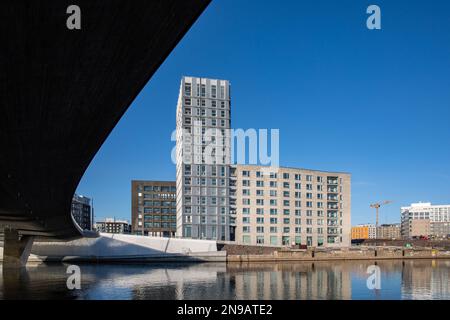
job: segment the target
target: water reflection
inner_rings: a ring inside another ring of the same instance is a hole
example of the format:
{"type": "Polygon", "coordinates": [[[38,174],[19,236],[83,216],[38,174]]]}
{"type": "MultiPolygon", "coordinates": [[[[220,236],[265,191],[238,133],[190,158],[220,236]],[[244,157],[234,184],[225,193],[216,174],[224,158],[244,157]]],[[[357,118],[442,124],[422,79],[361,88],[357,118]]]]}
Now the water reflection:
{"type": "Polygon", "coordinates": [[[100,265],[80,265],[82,273],[81,281],[82,285],[81,290],[68,290],[66,284],[68,276],[66,272],[68,265],[55,264],[28,266],[25,270],[0,270],[0,299],[218,299],[281,299],[285,300],[296,299],[450,299],[449,275],[450,261],[412,260],[403,261],[393,260],[376,262],[380,266],[382,288],[378,290],[369,290],[366,285],[367,277],[367,267],[374,263],[365,261],[331,262],[310,262],[230,264],[219,263],[197,264],[100,265]]]}
{"type": "Polygon", "coordinates": [[[449,274],[450,272],[450,261],[422,260],[417,260],[413,261],[408,261],[403,265],[405,266],[402,275],[402,299],[418,299],[422,300],[439,299],[445,297],[449,300],[450,284],[449,274]]]}

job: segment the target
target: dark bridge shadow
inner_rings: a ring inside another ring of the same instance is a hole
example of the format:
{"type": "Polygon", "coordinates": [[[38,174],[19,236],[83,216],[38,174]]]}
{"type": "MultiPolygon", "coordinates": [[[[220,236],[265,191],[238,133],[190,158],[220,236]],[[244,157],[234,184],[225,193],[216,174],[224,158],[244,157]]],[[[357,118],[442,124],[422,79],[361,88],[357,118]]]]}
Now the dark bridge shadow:
{"type": "Polygon", "coordinates": [[[34,1],[16,0],[3,4],[0,13],[0,115],[0,225],[18,231],[20,235],[28,235],[70,239],[82,236],[70,214],[71,199],[81,178],[92,159],[110,133],[137,95],[208,4],[210,0],[146,0],[76,1],[81,10],[81,30],[69,30],[66,26],[68,1],[34,1]]]}

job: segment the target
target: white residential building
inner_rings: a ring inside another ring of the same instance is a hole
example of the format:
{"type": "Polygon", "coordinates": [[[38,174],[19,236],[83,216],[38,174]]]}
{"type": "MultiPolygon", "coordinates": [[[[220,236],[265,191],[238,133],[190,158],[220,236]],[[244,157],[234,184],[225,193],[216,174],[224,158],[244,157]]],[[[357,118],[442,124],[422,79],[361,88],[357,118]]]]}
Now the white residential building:
{"type": "Polygon", "coordinates": [[[256,165],[235,165],[232,170],[232,205],[235,209],[236,215],[236,240],[237,244],[280,246],[305,245],[315,247],[350,247],[351,217],[351,177],[350,173],[320,171],[307,169],[280,167],[274,168],[256,165]]]}
{"type": "Polygon", "coordinates": [[[443,237],[447,237],[450,233],[450,205],[433,205],[429,202],[425,203],[419,202],[421,203],[414,203],[407,207],[401,207],[401,233],[403,238],[409,238],[422,236],[443,237]]]}
{"type": "Polygon", "coordinates": [[[177,236],[198,239],[232,240],[234,229],[230,224],[229,188],[231,143],[230,136],[230,109],[231,105],[230,94],[230,85],[227,80],[223,80],[189,77],[182,77],[177,107],[176,128],[177,128],[176,163],[177,217],[177,236]]]}

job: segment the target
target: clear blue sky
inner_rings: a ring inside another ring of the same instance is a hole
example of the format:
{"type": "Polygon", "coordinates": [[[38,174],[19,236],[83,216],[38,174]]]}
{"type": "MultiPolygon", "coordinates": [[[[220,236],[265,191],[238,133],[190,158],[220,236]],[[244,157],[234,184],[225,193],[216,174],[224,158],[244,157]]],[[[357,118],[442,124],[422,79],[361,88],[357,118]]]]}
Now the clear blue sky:
{"type": "Polygon", "coordinates": [[[326,1],[262,1],[214,0],[139,95],[98,153],[79,185],[78,192],[95,198],[96,217],[118,217],[130,219],[131,204],[130,183],[132,179],[175,180],[175,168],[169,156],[172,148],[171,133],[175,126],[175,112],[180,79],[184,75],[229,79],[232,84],[232,127],[237,128],[280,128],[280,165],[352,172],[352,224],[374,222],[374,212],[368,207],[371,202],[389,199],[395,202],[381,209],[381,222],[398,222],[400,207],[416,201],[429,201],[439,204],[450,203],[450,1],[377,1],[371,2],[354,0],[326,1]],[[382,13],[382,30],[369,31],[366,27],[366,8],[371,4],[380,5],[382,13]]]}

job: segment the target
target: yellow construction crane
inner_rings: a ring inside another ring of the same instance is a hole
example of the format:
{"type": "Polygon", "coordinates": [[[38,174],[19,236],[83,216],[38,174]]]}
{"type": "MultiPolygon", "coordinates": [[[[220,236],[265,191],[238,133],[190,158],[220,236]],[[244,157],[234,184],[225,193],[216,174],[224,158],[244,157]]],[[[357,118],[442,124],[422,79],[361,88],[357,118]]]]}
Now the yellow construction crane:
{"type": "Polygon", "coordinates": [[[387,204],[392,203],[392,201],[388,200],[381,203],[375,203],[370,205],[371,208],[375,208],[376,210],[376,235],[378,239],[378,235],[379,219],[379,209],[382,205],[386,205],[387,204]]]}

